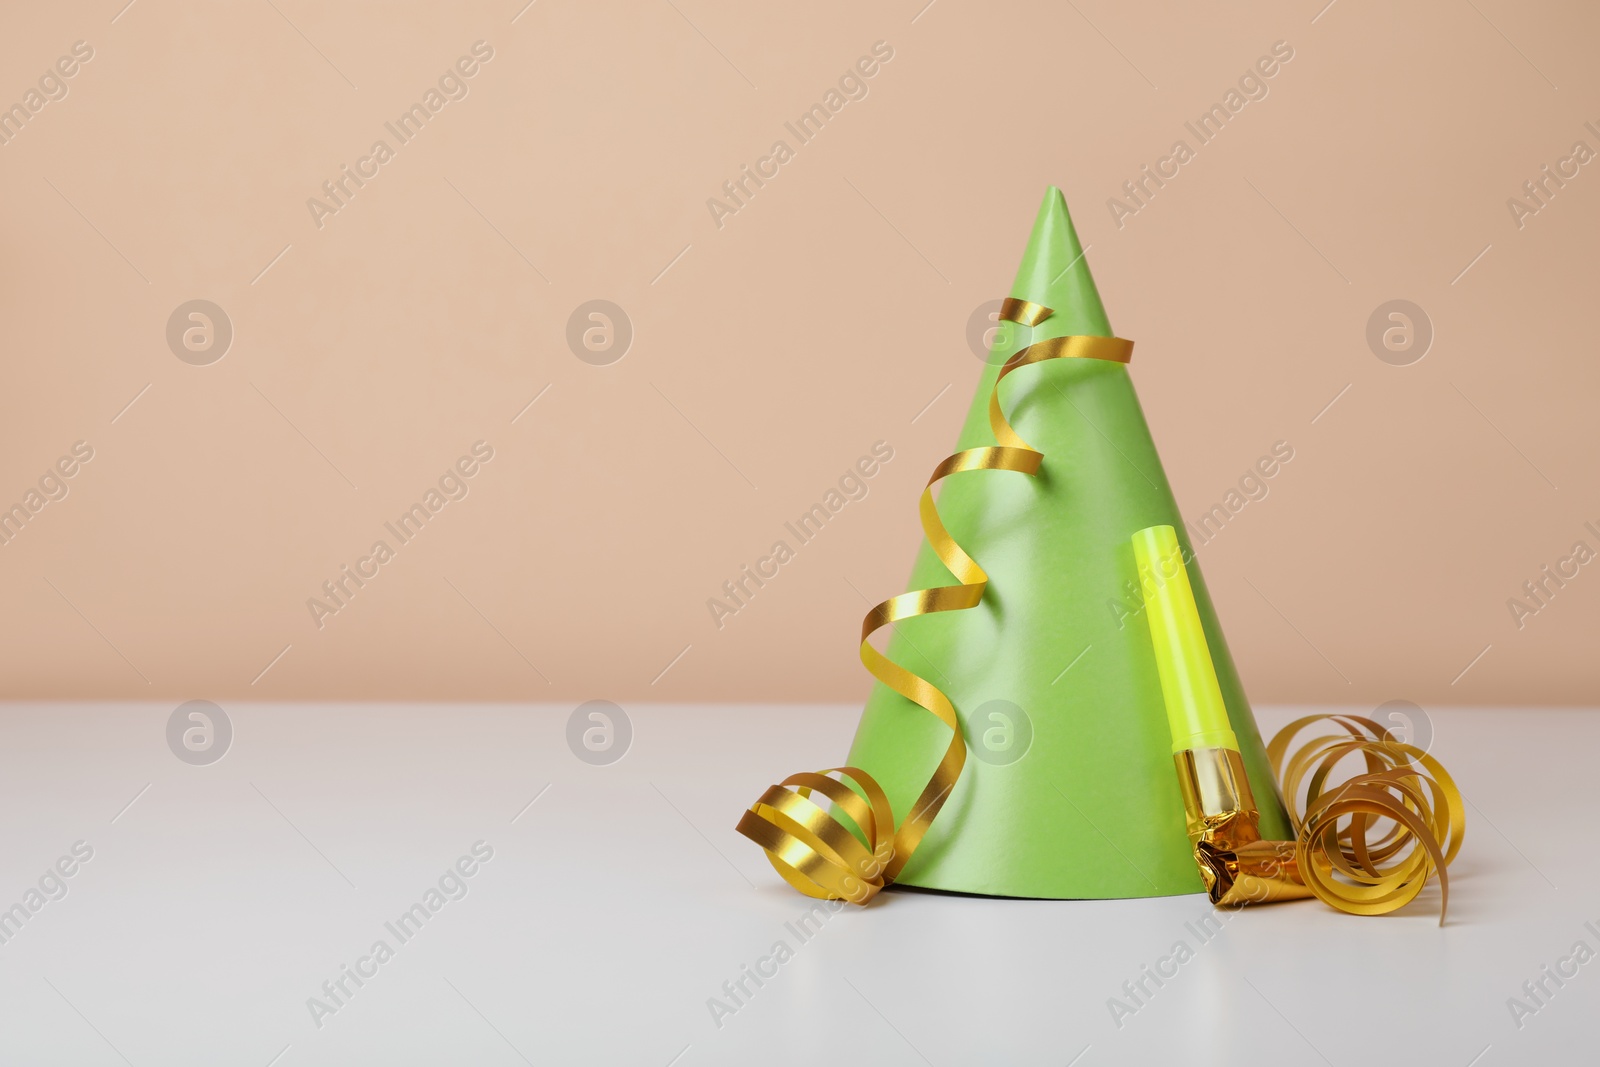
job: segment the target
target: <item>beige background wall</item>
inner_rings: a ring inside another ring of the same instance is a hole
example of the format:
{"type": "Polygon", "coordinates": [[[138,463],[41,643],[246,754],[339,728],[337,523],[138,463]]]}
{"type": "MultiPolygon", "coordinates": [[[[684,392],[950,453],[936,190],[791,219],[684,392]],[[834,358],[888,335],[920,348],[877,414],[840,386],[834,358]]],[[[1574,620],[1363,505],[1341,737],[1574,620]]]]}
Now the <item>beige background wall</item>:
{"type": "Polygon", "coordinates": [[[900,591],[918,538],[914,498],[948,448],[981,367],[965,340],[973,310],[1004,295],[1045,184],[1064,188],[1115,326],[1139,344],[1134,374],[1184,512],[1197,519],[1280,439],[1296,456],[1200,555],[1238,661],[1257,701],[1596,702],[1600,565],[1586,566],[1519,630],[1506,601],[1581,540],[1600,551],[1594,341],[1600,165],[1587,165],[1520,227],[1506,201],[1581,140],[1600,151],[1600,84],[1592,54],[1600,13],[1581,3],[1470,2],[1188,5],[908,3],[760,5],[684,0],[456,4],[106,3],[13,8],[0,35],[0,103],[18,102],[80,40],[94,53],[0,150],[1,505],[17,504],[79,440],[94,454],[0,551],[0,676],[6,697],[855,700],[867,690],[853,641],[866,601],[900,591]],[[879,439],[895,456],[829,527],[719,631],[705,603],[879,439]],[[319,629],[305,603],[376,540],[478,440],[494,451],[454,500],[319,629]],[[1177,139],[1279,40],[1294,57],[1155,197],[1118,227],[1106,202],[1177,139]],[[1419,304],[1435,334],[1425,358],[1404,367],[1379,361],[1365,339],[1369,315],[1394,298],[1419,304]],[[635,336],[621,361],[591,366],[568,350],[567,318],[593,298],[623,307],[635,336]],[[194,298],[221,306],[235,335],[219,362],[191,366],[168,348],[167,319],[194,298]],[[880,40],[894,55],[810,144],[784,130],[880,40]],[[494,53],[408,144],[384,130],[480,40],[494,53]],[[720,229],[705,202],[782,138],[795,157],[720,229]],[[383,138],[395,153],[344,207],[316,223],[306,202],[383,138]]]}

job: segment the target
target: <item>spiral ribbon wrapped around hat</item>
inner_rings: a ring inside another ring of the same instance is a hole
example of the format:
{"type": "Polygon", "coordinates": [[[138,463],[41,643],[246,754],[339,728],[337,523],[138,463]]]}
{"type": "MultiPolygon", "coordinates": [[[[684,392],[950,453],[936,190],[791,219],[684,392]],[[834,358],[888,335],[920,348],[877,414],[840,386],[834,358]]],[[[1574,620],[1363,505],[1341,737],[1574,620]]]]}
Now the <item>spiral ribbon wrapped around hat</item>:
{"type": "MultiPolygon", "coordinates": [[[[954,473],[1000,469],[1034,476],[1044,457],[1012,429],[999,404],[999,381],[1022,367],[1057,358],[1092,358],[1128,363],[1133,343],[1116,337],[1066,336],[1031,344],[1013,355],[1000,370],[989,403],[989,423],[998,445],[970,448],[949,456],[935,468],[920,497],[920,516],[924,533],[937,556],[960,584],[906,592],[874,606],[863,619],[860,653],[863,664],[880,682],[933,714],[952,731],[948,748],[908,815],[896,830],[886,796],[872,776],[857,768],[836,768],[817,774],[800,773],[771,788],[741,818],[736,830],[762,847],[778,873],[805,895],[865,904],[895,878],[914,852],[958,780],[967,758],[967,747],[953,705],[941,689],[882,655],[868,640],[880,627],[917,616],[976,607],[989,582],[986,572],[956,542],[941,522],[933,497],[933,486],[954,473]],[[867,841],[864,847],[844,825],[810,799],[812,791],[821,792],[860,827],[867,841]],[[860,784],[867,800],[828,775],[838,774],[860,784]]],[[[1032,327],[1054,314],[1051,308],[1014,298],[1004,301],[999,318],[1032,327]]]]}
{"type": "MultiPolygon", "coordinates": [[[[896,828],[887,795],[870,774],[852,766],[797,774],[770,788],[742,815],[736,829],[764,849],[771,864],[788,883],[807,896],[866,904],[896,878],[919,845],[962,773],[968,750],[953,704],[938,687],[889,659],[870,643],[869,637],[884,626],[918,616],[978,606],[988,585],[988,574],[948,533],[935,506],[933,486],[952,474],[987,470],[1036,475],[1045,456],[1016,434],[1000,407],[999,383],[1019,369],[1053,359],[1088,358],[1127,364],[1134,344],[1121,338],[1076,335],[1047,339],[1022,348],[1002,366],[988,403],[989,423],[997,444],[966,449],[947,457],[933,471],[919,499],[921,524],[932,549],[959,584],[910,591],[875,605],[863,618],[860,653],[863,664],[882,683],[935,716],[952,731],[948,747],[906,818],[896,828]],[[861,838],[811,798],[819,792],[860,829],[861,838]],[[840,779],[856,782],[859,794],[840,779]]],[[[1297,848],[1310,858],[1300,864],[1315,894],[1334,907],[1357,914],[1380,914],[1413,900],[1431,873],[1442,873],[1460,844],[1460,798],[1444,769],[1417,749],[1395,742],[1369,721],[1336,717],[1353,735],[1347,740],[1314,742],[1290,760],[1288,791],[1294,791],[1310,769],[1306,811],[1297,848]],[[1327,772],[1344,756],[1359,753],[1367,760],[1367,774],[1328,791],[1327,772]],[[1366,837],[1380,820],[1393,819],[1395,827],[1369,843],[1366,837]],[[1352,723],[1369,725],[1371,736],[1356,734],[1352,723]],[[1420,759],[1432,778],[1413,768],[1411,757],[1420,759]]],[[[1033,327],[1051,317],[1053,309],[1011,297],[1002,306],[999,319],[1033,327]]],[[[1291,735],[1323,715],[1296,721],[1271,743],[1275,772],[1291,735]]]]}

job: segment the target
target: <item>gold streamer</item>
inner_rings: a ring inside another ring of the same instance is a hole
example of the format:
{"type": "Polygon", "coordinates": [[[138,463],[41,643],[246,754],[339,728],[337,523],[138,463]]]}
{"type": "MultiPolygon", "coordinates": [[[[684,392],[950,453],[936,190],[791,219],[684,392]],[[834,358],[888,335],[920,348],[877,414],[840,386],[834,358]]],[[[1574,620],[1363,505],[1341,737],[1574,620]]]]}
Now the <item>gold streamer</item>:
{"type": "MultiPolygon", "coordinates": [[[[936,467],[922,492],[919,508],[923,530],[936,555],[960,584],[906,592],[874,606],[863,619],[860,652],[862,662],[879,681],[937,717],[952,732],[948,748],[906,818],[895,831],[887,797],[868,773],[856,768],[838,768],[818,774],[798,774],[769,789],[741,818],[736,830],[762,847],[779,875],[807,896],[865,904],[896,877],[917,848],[960,776],[968,751],[953,704],[939,688],[881,654],[868,639],[885,625],[922,615],[974,607],[981,601],[989,576],[960,546],[942,524],[933,498],[933,485],[950,475],[975,470],[1007,470],[1034,476],[1044,457],[1013,430],[999,405],[999,383],[1016,369],[1056,358],[1093,358],[1126,364],[1131,357],[1133,342],[1118,338],[1071,336],[1040,341],[1017,352],[1002,366],[989,400],[989,424],[998,444],[967,449],[949,456],[936,467]],[[868,843],[864,845],[838,820],[809,799],[812,791],[821,792],[861,828],[868,843]],[[859,783],[867,799],[827,775],[836,773],[859,783]]],[[[1033,327],[1054,314],[1051,308],[1012,298],[1005,301],[999,318],[1033,327]]]]}
{"type": "Polygon", "coordinates": [[[1319,715],[1300,718],[1280,730],[1267,747],[1274,775],[1282,782],[1286,807],[1297,833],[1296,856],[1300,877],[1317,897],[1338,910],[1360,915],[1380,915],[1399,909],[1415,899],[1433,873],[1440,879],[1441,926],[1448,907],[1448,867],[1461,847],[1465,826],[1461,794],[1445,768],[1420,748],[1401,742],[1373,720],[1352,715],[1319,715]],[[1313,723],[1332,723],[1345,733],[1315,738],[1297,749],[1285,764],[1285,754],[1296,735],[1313,723]],[[1361,756],[1366,770],[1330,788],[1328,779],[1335,766],[1348,756],[1361,756]]]}

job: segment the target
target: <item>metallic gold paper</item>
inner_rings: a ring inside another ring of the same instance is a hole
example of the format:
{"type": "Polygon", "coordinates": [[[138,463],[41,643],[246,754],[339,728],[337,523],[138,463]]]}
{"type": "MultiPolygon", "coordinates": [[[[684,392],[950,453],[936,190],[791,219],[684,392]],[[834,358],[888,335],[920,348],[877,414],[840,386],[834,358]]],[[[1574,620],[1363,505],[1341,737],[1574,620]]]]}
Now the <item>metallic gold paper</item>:
{"type": "MultiPolygon", "coordinates": [[[[1125,339],[1089,336],[1067,336],[1045,340],[1020,350],[1002,366],[989,400],[989,420],[997,445],[966,449],[946,458],[933,470],[918,504],[923,530],[936,555],[960,584],[912,591],[875,605],[863,619],[860,652],[862,662],[879,681],[936,716],[952,731],[949,745],[908,815],[895,831],[887,799],[871,776],[854,767],[794,776],[772,788],[741,817],[737,830],[763,848],[778,873],[806,895],[865,904],[904,867],[954,787],[966,762],[967,748],[955,710],[947,696],[932,683],[891,661],[869,642],[870,635],[885,625],[921,615],[970,608],[979,604],[989,581],[986,573],[956,542],[941,522],[933,496],[933,485],[953,474],[979,470],[1002,470],[1035,475],[1044,457],[1013,430],[1001,408],[999,383],[1017,369],[1053,359],[1088,358],[1128,363],[1134,345],[1125,339]],[[809,799],[811,791],[821,792],[861,830],[865,845],[842,823],[809,799]],[[838,773],[860,785],[866,799],[826,774],[838,773]]],[[[1031,327],[1053,315],[1052,309],[1014,298],[1005,301],[1000,318],[1031,327]]]]}
{"type": "Polygon", "coordinates": [[[1186,827],[1200,873],[1213,904],[1232,905],[1304,898],[1313,894],[1299,876],[1294,842],[1262,841],[1259,830],[1259,811],[1238,750],[1227,748],[1187,749],[1173,755],[1185,805],[1186,827]]]}

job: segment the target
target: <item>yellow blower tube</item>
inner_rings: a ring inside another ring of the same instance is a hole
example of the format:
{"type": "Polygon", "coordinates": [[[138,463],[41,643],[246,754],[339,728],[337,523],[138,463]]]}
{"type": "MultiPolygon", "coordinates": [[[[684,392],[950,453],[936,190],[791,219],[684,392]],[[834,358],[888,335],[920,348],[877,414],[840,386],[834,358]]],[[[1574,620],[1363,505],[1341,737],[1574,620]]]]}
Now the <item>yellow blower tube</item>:
{"type": "Polygon", "coordinates": [[[1142,529],[1131,538],[1169,722],[1173,754],[1193,749],[1222,748],[1238,752],[1239,746],[1229,720],[1174,528],[1168,524],[1142,529]]]}

